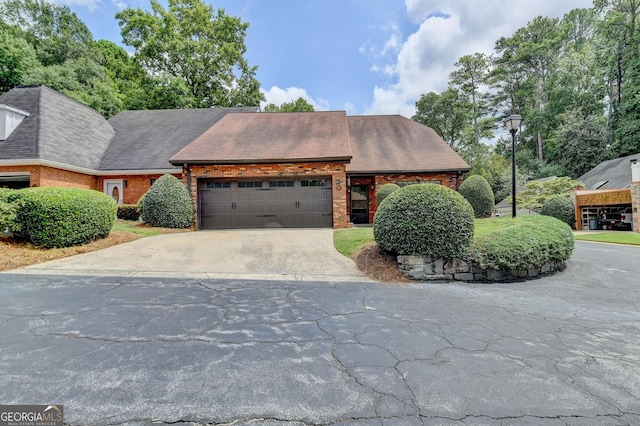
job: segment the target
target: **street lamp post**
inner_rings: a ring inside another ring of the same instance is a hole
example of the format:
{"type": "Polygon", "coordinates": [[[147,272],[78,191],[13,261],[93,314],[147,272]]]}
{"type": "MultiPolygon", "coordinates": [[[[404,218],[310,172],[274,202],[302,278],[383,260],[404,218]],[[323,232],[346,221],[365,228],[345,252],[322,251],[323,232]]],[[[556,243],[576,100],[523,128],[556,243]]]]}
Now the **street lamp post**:
{"type": "Polygon", "coordinates": [[[515,140],[516,134],[519,128],[522,121],[522,116],[515,114],[508,116],[504,121],[504,125],[507,130],[511,133],[512,139],[512,218],[516,218],[516,171],[515,158],[516,144],[515,140]]]}

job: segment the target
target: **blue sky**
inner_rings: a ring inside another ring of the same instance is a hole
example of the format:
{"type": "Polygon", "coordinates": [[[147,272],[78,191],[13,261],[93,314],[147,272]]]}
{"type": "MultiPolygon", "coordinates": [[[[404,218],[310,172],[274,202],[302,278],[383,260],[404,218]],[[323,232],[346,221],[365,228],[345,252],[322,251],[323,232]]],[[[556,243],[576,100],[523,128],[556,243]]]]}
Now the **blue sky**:
{"type": "MultiPolygon", "coordinates": [[[[224,7],[228,14],[238,16],[250,25],[246,39],[247,49],[246,57],[251,65],[258,65],[257,77],[268,102],[279,104],[303,97],[313,104],[316,110],[346,110],[349,115],[372,114],[401,114],[407,117],[413,116],[415,103],[423,93],[443,91],[456,60],[463,55],[478,52],[491,53],[495,41],[502,36],[508,36],[537,16],[560,17],[571,9],[592,7],[592,0],[510,0],[322,0],[217,0],[210,3],[216,8],[224,7]]],[[[120,30],[114,16],[117,11],[125,7],[149,9],[149,0],[55,0],[70,6],[88,26],[96,39],[106,39],[121,44],[120,30]]]]}

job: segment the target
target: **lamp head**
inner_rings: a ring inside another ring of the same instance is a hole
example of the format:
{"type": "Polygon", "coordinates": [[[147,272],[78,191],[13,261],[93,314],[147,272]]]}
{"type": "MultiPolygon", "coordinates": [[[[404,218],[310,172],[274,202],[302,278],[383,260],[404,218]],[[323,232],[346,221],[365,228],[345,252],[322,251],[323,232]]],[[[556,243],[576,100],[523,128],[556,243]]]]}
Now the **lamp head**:
{"type": "Polygon", "coordinates": [[[517,114],[513,114],[506,118],[503,122],[503,124],[508,131],[512,132],[516,132],[519,128],[522,121],[522,117],[521,116],[517,114]]]}

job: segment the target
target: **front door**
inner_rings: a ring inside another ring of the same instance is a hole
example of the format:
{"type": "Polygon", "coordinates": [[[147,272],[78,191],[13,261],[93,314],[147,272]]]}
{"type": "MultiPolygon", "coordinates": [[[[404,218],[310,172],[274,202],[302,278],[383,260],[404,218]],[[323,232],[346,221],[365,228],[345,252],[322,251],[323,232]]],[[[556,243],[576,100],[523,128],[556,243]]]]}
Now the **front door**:
{"type": "Polygon", "coordinates": [[[117,204],[122,204],[123,200],[123,180],[119,179],[105,179],[104,182],[104,192],[115,200],[117,204]]]}
{"type": "Polygon", "coordinates": [[[368,185],[353,185],[351,188],[351,222],[355,224],[364,224],[369,223],[369,214],[368,207],[369,203],[368,196],[368,185]]]}

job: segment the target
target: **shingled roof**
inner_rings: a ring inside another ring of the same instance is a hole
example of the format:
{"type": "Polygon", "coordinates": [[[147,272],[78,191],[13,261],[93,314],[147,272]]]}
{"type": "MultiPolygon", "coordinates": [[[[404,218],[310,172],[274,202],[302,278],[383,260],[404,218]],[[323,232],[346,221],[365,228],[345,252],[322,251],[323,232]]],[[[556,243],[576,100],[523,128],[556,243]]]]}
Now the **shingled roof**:
{"type": "Polygon", "coordinates": [[[30,115],[22,121],[6,140],[0,142],[0,160],[39,160],[87,169],[96,170],[115,132],[106,120],[96,111],[70,98],[44,86],[20,86],[0,95],[0,104],[5,104],[29,113],[30,115]]]}
{"type": "Polygon", "coordinates": [[[183,163],[200,164],[223,164],[322,161],[348,161],[352,156],[349,141],[346,115],[344,111],[336,112],[314,112],[239,114],[229,114],[171,158],[171,163],[178,165],[183,163]]]}
{"type": "Polygon", "coordinates": [[[599,164],[589,171],[578,178],[578,181],[583,182],[587,189],[622,189],[629,188],[632,179],[631,166],[631,160],[635,159],[640,162],[640,153],[636,154],[605,161],[599,164]]]}
{"type": "Polygon", "coordinates": [[[347,116],[350,140],[354,158],[347,166],[347,173],[361,174],[382,173],[401,173],[455,171],[467,171],[471,167],[431,128],[398,115],[383,115],[379,116],[347,116]]]}
{"type": "Polygon", "coordinates": [[[215,124],[228,113],[250,113],[257,112],[258,107],[248,107],[244,108],[219,108],[176,110],[156,110],[124,111],[109,119],[110,123],[117,132],[105,154],[100,165],[101,170],[132,170],[179,169],[168,162],[171,157],[215,124]]]}

